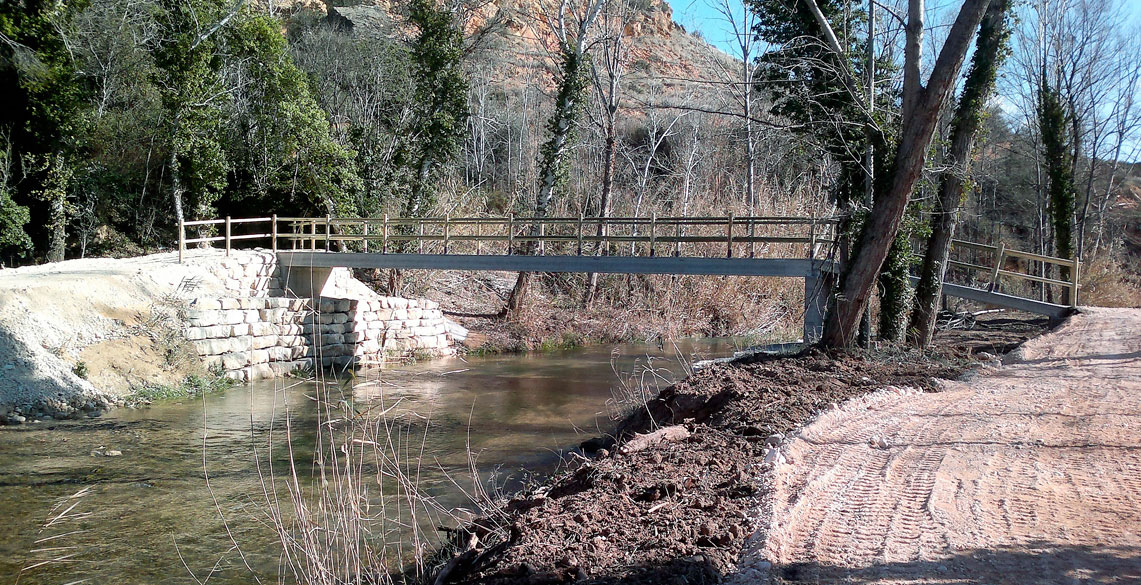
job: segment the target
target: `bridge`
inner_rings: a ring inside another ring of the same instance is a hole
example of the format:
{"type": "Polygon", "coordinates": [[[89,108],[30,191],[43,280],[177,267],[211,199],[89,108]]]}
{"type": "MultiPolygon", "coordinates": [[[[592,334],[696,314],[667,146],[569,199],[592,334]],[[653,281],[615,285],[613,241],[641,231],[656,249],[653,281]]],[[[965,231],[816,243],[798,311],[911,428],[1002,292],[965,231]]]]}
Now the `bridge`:
{"type": "MultiPolygon", "coordinates": [[[[224,244],[227,255],[232,247],[254,239],[268,243],[283,268],[288,268],[289,287],[295,290],[319,290],[334,267],[360,268],[644,274],[759,276],[804,279],[804,341],[816,341],[820,336],[831,283],[840,268],[837,257],[839,217],[729,216],[676,217],[458,217],[392,218],[283,217],[231,218],[188,221],[179,223],[179,262],[190,244],[224,244]],[[188,229],[198,233],[189,238],[188,229]]],[[[1079,262],[960,240],[954,240],[947,272],[962,283],[945,282],[943,294],[1045,315],[1057,320],[1077,306],[1079,262]],[[1069,291],[1070,307],[1036,298],[1049,285],[1069,291]],[[1070,280],[1054,279],[1045,273],[1045,265],[1069,268],[1070,280]]]]}

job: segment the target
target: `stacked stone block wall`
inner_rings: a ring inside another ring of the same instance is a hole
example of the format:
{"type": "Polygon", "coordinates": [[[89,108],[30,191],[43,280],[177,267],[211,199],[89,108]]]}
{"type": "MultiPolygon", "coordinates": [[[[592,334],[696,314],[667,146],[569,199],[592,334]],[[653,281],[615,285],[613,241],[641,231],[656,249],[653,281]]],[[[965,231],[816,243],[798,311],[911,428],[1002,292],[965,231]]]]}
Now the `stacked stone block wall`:
{"type": "Polygon", "coordinates": [[[219,262],[219,276],[226,279],[226,290],[236,296],[220,298],[206,297],[193,299],[186,314],[186,336],[209,368],[241,382],[286,375],[296,370],[325,369],[342,369],[360,364],[378,364],[389,358],[419,353],[435,356],[454,354],[454,344],[448,334],[445,319],[438,305],[431,301],[379,296],[367,299],[329,298],[287,298],[276,273],[276,259],[272,254],[254,252],[219,262]]]}

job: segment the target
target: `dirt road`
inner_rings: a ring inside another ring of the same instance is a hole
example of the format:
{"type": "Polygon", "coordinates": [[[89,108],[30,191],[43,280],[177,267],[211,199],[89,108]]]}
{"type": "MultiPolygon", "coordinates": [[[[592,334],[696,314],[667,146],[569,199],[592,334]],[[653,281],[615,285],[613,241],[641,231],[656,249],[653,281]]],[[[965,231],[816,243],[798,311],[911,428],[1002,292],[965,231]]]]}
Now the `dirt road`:
{"type": "Polygon", "coordinates": [[[1053,332],[1027,343],[1018,361],[965,382],[951,383],[945,392],[851,404],[822,416],[786,445],[788,462],[775,472],[770,526],[761,553],[773,566],[771,577],[777,582],[916,583],[1141,583],[1141,310],[1088,309],[1053,332]]]}

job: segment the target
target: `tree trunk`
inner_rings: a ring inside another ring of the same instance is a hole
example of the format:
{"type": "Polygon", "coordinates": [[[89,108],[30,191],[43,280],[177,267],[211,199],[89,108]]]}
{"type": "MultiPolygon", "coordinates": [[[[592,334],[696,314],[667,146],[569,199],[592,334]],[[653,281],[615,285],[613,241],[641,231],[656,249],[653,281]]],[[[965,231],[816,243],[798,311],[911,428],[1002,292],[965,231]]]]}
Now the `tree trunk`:
{"type": "Polygon", "coordinates": [[[954,116],[948,170],[943,173],[940,189],[932,215],[931,228],[921,269],[908,331],[908,341],[918,347],[926,347],[932,342],[950,244],[954,236],[959,209],[964,197],[965,180],[969,173],[973,143],[988,99],[993,92],[997,71],[1001,63],[1002,49],[1008,37],[1007,16],[1010,0],[992,0],[982,23],[970,72],[964,84],[964,92],[954,116]]]}
{"type": "Polygon", "coordinates": [[[845,274],[834,309],[827,320],[822,341],[827,346],[846,347],[855,339],[864,304],[868,301],[880,270],[898,231],[911,194],[921,175],[928,147],[933,136],[940,110],[960,69],[971,40],[982,19],[990,0],[965,0],[947,37],[926,87],[918,84],[920,47],[922,43],[922,0],[912,0],[908,26],[907,55],[909,62],[905,65],[903,126],[899,146],[893,163],[890,187],[884,195],[877,198],[845,274]]]}
{"type": "MultiPolygon", "coordinates": [[[[612,203],[613,174],[616,162],[616,146],[617,138],[612,116],[606,127],[606,135],[603,154],[604,160],[601,195],[598,213],[599,217],[606,218],[610,215],[612,203]]],[[[589,305],[593,303],[597,297],[599,274],[593,272],[588,274],[588,286],[584,304],[589,305]]],[[[604,222],[599,222],[597,229],[597,235],[600,239],[608,234],[608,225],[604,222]]],[[[602,255],[604,244],[600,240],[594,251],[595,256],[602,255]]]]}
{"type": "MultiPolygon", "coordinates": [[[[554,112],[547,128],[551,135],[541,151],[541,170],[534,215],[537,220],[545,218],[555,189],[559,182],[571,137],[577,125],[584,85],[582,44],[571,45],[563,43],[563,73],[554,112]]],[[[529,287],[530,275],[521,271],[500,316],[506,317],[517,312],[529,287]]],[[[526,247],[526,254],[533,254],[538,250],[537,242],[531,241],[526,247]]],[[[538,235],[538,223],[532,226],[532,235],[538,235]]]]}

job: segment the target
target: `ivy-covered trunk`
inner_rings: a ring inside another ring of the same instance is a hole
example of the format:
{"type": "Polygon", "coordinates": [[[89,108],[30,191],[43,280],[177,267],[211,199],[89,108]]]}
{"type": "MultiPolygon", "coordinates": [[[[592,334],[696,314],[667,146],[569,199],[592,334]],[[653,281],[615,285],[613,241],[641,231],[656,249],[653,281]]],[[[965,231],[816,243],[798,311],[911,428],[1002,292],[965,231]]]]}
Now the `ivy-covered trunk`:
{"type": "MultiPolygon", "coordinates": [[[[540,172],[534,217],[540,220],[546,217],[553,194],[566,180],[566,154],[572,141],[584,105],[588,80],[586,62],[588,57],[582,52],[583,48],[577,41],[573,43],[562,42],[562,76],[554,112],[547,125],[549,136],[540,153],[540,172]]],[[[502,316],[512,315],[520,309],[530,284],[531,272],[520,272],[505,305],[502,316]]],[[[532,239],[524,251],[529,255],[538,252],[538,242],[532,239]]],[[[532,228],[532,235],[538,235],[539,227],[537,223],[532,228]]]]}
{"type": "MultiPolygon", "coordinates": [[[[1043,70],[1038,115],[1048,181],[1048,211],[1054,234],[1055,254],[1060,257],[1070,259],[1074,253],[1073,225],[1075,209],[1075,198],[1068,132],[1069,118],[1058,91],[1050,87],[1047,74],[1043,70]]],[[[1069,268],[1061,267],[1059,280],[1070,280],[1069,268]]],[[[1069,290],[1064,288],[1060,304],[1069,304],[1069,290]]]]}
{"type": "Polygon", "coordinates": [[[913,254],[909,238],[909,229],[903,228],[898,231],[886,258],[878,278],[881,291],[880,295],[879,332],[880,339],[895,343],[902,341],[912,296],[912,288],[910,280],[910,265],[913,254]]]}
{"type": "Polygon", "coordinates": [[[930,235],[927,242],[907,334],[909,342],[918,347],[925,347],[930,344],[934,333],[938,308],[950,245],[958,219],[958,211],[964,199],[974,140],[984,115],[985,107],[994,89],[997,72],[1005,57],[1009,31],[1010,0],[992,0],[981,24],[975,51],[962,95],[952,121],[950,153],[932,214],[930,235]]]}

